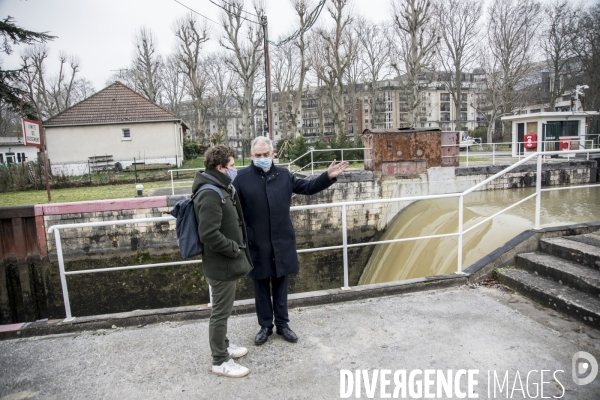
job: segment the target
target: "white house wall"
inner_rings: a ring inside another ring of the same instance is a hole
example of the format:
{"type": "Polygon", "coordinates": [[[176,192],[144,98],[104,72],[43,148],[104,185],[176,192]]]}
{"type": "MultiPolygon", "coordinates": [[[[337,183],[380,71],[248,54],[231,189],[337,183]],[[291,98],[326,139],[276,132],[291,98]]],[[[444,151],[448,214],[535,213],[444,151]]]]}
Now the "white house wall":
{"type": "Polygon", "coordinates": [[[171,121],[165,122],[155,122],[55,127],[45,127],[48,155],[51,162],[53,172],[60,172],[70,175],[79,175],[87,170],[88,157],[111,155],[114,162],[120,162],[125,167],[132,164],[135,158],[135,162],[156,163],[168,163],[181,165],[183,157],[181,130],[181,124],[171,121]],[[123,129],[129,129],[130,133],[129,139],[123,137],[123,129]]]}

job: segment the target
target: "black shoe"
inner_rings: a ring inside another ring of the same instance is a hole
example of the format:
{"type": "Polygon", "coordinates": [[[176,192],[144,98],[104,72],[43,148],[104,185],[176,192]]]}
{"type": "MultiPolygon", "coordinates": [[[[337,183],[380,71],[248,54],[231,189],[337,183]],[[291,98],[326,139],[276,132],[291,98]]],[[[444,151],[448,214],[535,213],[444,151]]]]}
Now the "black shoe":
{"type": "Polygon", "coordinates": [[[288,327],[284,327],[286,328],[277,328],[277,334],[282,335],[282,336],[286,341],[290,342],[295,343],[299,340],[298,339],[297,335],[288,327]]]}
{"type": "Polygon", "coordinates": [[[273,332],[272,328],[269,328],[261,327],[260,331],[257,334],[255,338],[255,345],[261,345],[265,343],[268,339],[268,335],[269,337],[273,332]]]}

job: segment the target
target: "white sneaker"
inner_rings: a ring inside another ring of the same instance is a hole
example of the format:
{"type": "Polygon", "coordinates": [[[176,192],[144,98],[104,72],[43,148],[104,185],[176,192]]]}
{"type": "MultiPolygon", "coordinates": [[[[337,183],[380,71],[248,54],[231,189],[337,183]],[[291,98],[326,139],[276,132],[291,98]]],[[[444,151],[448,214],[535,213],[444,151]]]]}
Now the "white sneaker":
{"type": "Polygon", "coordinates": [[[229,356],[236,359],[241,357],[247,354],[248,353],[248,349],[244,347],[240,347],[234,344],[230,344],[230,345],[227,349],[229,356]]]}
{"type": "Polygon", "coordinates": [[[213,365],[212,368],[212,373],[228,377],[232,377],[237,378],[245,376],[250,373],[249,369],[236,363],[232,358],[229,361],[217,366],[213,365]]]}

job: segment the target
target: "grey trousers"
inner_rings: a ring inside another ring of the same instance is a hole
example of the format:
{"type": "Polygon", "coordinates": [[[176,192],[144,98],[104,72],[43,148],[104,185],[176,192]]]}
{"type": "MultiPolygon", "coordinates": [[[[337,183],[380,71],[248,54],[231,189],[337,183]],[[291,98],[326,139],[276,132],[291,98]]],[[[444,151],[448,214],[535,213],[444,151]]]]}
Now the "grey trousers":
{"type": "Polygon", "coordinates": [[[229,355],[227,349],[229,345],[229,341],[227,337],[227,321],[232,311],[235,296],[236,284],[236,280],[228,281],[214,280],[206,277],[207,283],[212,287],[212,308],[209,323],[209,342],[214,365],[220,365],[224,362],[229,361],[229,355]]]}

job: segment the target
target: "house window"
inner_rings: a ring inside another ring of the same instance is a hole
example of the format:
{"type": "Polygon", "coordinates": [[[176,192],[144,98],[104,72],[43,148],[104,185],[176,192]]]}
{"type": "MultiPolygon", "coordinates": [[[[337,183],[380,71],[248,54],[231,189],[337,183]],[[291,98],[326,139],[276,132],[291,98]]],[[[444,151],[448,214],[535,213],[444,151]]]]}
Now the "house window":
{"type": "Polygon", "coordinates": [[[130,129],[123,129],[122,132],[122,140],[131,140],[130,129]]]}
{"type": "Polygon", "coordinates": [[[4,163],[4,158],[3,154],[0,154],[0,164],[3,163],[4,163]]]}

